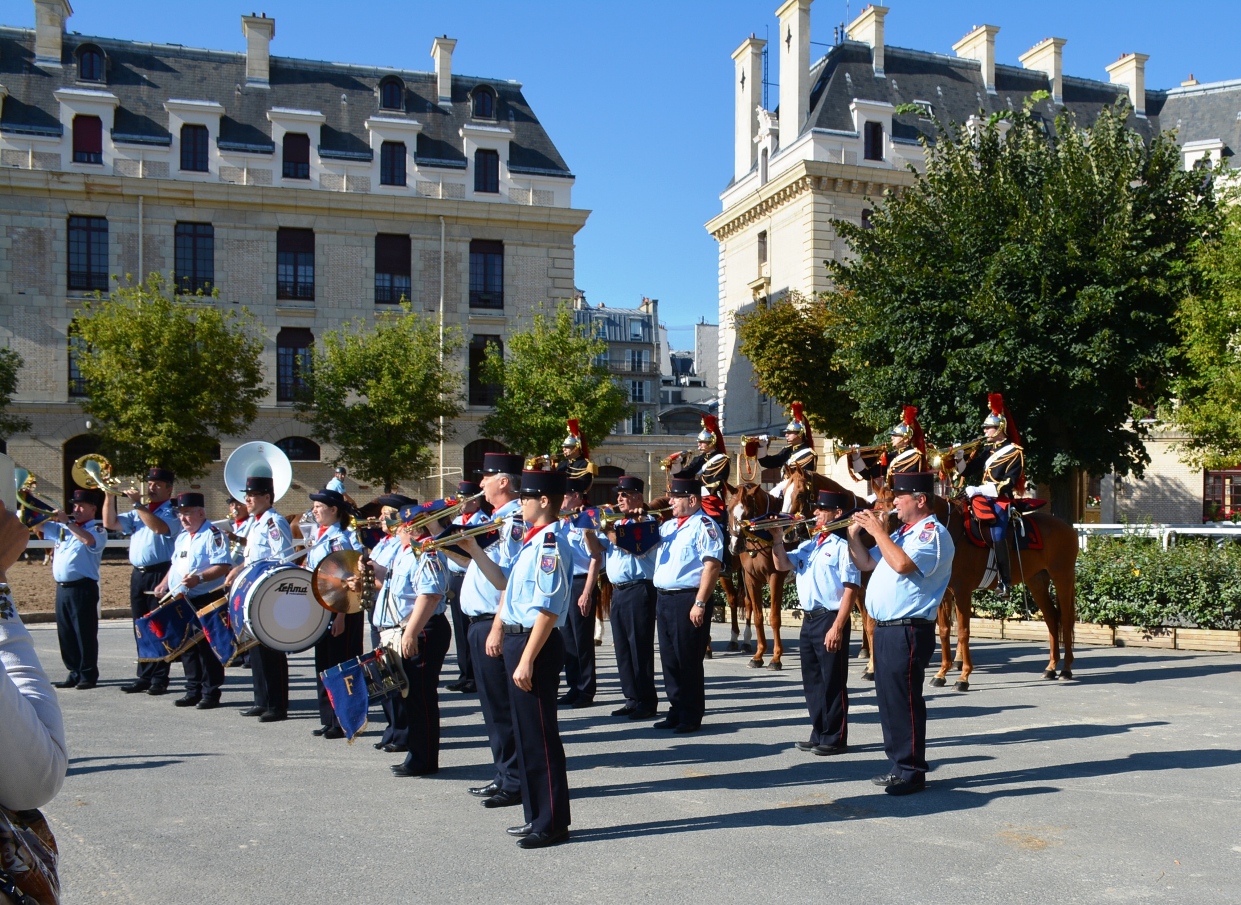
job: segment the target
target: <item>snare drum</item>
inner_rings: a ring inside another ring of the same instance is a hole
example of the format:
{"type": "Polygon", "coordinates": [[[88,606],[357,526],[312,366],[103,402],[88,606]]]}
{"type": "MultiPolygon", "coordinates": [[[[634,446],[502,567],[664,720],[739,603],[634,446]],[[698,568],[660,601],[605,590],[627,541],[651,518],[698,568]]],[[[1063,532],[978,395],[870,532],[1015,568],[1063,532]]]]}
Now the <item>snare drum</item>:
{"type": "Polygon", "coordinates": [[[309,650],[328,628],[334,613],[321,607],[311,592],[311,571],[276,561],[262,561],[250,565],[239,574],[230,593],[230,609],[234,626],[243,625],[251,636],[273,650],[294,653],[309,650]]]}
{"type": "Polygon", "coordinates": [[[194,608],[184,597],[177,597],[134,621],[139,662],[171,662],[203,638],[204,634],[194,608]]]}

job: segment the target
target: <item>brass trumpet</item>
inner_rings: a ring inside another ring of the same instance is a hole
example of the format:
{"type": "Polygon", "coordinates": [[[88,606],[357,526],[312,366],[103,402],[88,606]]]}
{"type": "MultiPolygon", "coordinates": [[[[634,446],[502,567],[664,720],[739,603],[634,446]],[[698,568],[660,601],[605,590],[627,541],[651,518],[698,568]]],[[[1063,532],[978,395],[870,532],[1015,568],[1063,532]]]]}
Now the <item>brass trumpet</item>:
{"type": "Polygon", "coordinates": [[[605,513],[599,517],[599,527],[604,530],[608,529],[612,523],[629,518],[639,518],[646,515],[662,515],[671,513],[671,507],[661,507],[663,508],[650,509],[644,510],[641,515],[634,513],[622,512],[618,511],[605,513]]]}
{"type": "Polygon", "coordinates": [[[349,527],[353,529],[366,528],[380,528],[390,533],[395,532],[400,527],[401,523],[400,518],[385,519],[381,517],[375,517],[360,520],[355,517],[350,519],[349,527]]]}
{"type": "Polygon", "coordinates": [[[889,449],[888,444],[879,444],[871,446],[848,446],[836,448],[834,451],[837,460],[847,455],[855,452],[863,456],[868,454],[881,453],[889,449]]]}
{"type": "Polygon", "coordinates": [[[132,492],[142,493],[142,489],[131,482],[129,487],[121,487],[122,482],[112,476],[112,466],[107,458],[98,454],[88,454],[76,459],[71,468],[72,478],[78,485],[87,489],[95,489],[114,496],[126,496],[132,492]]]}
{"type": "Polygon", "coordinates": [[[415,543],[411,545],[419,554],[430,552],[454,545],[462,539],[483,535],[497,530],[503,525],[505,520],[501,518],[473,526],[465,530],[449,534],[442,537],[432,538],[420,543],[415,543]]]}
{"type": "Polygon", "coordinates": [[[943,449],[931,448],[928,452],[928,463],[933,470],[939,470],[945,462],[953,457],[959,452],[970,453],[976,450],[987,440],[984,436],[961,444],[952,445],[943,449]]]}
{"type": "Polygon", "coordinates": [[[804,517],[793,517],[765,520],[744,520],[740,522],[741,527],[754,530],[786,529],[816,520],[814,515],[804,517]]]}
{"type": "Polygon", "coordinates": [[[415,528],[421,527],[433,521],[452,518],[458,515],[467,503],[480,499],[485,495],[481,490],[479,493],[460,499],[455,503],[443,509],[433,512],[429,512],[414,519],[408,526],[415,528]]]}

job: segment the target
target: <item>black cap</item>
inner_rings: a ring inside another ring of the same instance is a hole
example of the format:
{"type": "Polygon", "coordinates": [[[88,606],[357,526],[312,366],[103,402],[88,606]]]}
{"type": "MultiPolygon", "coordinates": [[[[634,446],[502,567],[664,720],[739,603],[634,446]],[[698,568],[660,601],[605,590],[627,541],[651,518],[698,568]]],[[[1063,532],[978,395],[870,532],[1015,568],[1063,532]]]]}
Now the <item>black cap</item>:
{"type": "Polygon", "coordinates": [[[522,456],[513,454],[488,452],[484,456],[483,465],[481,470],[482,474],[495,474],[500,473],[517,475],[522,473],[524,466],[524,460],[522,456]]]}
{"type": "Polygon", "coordinates": [[[675,476],[670,479],[669,494],[674,496],[677,495],[689,495],[696,496],[701,494],[701,486],[699,481],[695,478],[688,478],[675,476]]]}
{"type": "Polygon", "coordinates": [[[272,477],[268,476],[250,476],[246,478],[245,491],[247,494],[254,493],[274,495],[274,482],[272,477]]]}
{"type": "Polygon", "coordinates": [[[566,476],[564,472],[551,472],[539,470],[522,471],[520,491],[521,495],[541,495],[556,496],[563,495],[566,491],[566,476]]]}
{"type": "Polygon", "coordinates": [[[172,484],[175,480],[175,474],[170,470],[162,467],[154,466],[149,469],[147,475],[147,479],[172,484]]]}
{"type": "Polygon", "coordinates": [[[477,483],[470,481],[462,481],[458,483],[457,492],[460,497],[474,496],[481,492],[481,488],[477,483]]]}
{"type": "Polygon", "coordinates": [[[71,496],[71,503],[82,503],[94,505],[98,509],[102,503],[102,495],[97,491],[78,488],[74,490],[71,496]]]}
{"type": "Polygon", "coordinates": [[[569,477],[566,472],[561,474],[566,474],[565,493],[573,493],[584,494],[588,492],[591,486],[592,482],[589,475],[582,477],[569,477]]]}
{"type": "Polygon", "coordinates": [[[325,489],[316,493],[308,494],[310,499],[341,510],[349,508],[347,502],[339,492],[331,489],[325,489]]]}
{"type": "Polygon", "coordinates": [[[825,490],[820,490],[818,494],[816,508],[823,509],[843,509],[847,507],[852,503],[853,499],[852,495],[844,492],[825,490]]]}
{"type": "Polygon", "coordinates": [[[917,473],[898,473],[893,475],[893,493],[899,493],[906,492],[933,495],[935,475],[931,472],[919,472],[917,473]]]}
{"type": "Polygon", "coordinates": [[[177,496],[177,508],[205,507],[205,499],[204,494],[197,492],[183,492],[177,496]]]}
{"type": "Polygon", "coordinates": [[[393,493],[382,495],[373,502],[381,507],[399,509],[408,505],[416,505],[417,501],[410,497],[400,494],[393,493]]]}
{"type": "Polygon", "coordinates": [[[644,491],[644,482],[640,477],[633,475],[623,475],[618,479],[617,486],[617,490],[636,491],[640,493],[644,491]]]}

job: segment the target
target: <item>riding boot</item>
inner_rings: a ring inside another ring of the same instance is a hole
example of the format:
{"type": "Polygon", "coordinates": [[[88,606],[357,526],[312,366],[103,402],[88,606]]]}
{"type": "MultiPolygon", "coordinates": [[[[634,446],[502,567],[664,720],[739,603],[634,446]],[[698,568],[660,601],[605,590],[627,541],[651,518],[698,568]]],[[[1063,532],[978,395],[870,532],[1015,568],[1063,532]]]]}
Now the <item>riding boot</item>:
{"type": "Polygon", "coordinates": [[[1007,543],[994,543],[993,546],[999,583],[998,594],[1002,599],[1007,597],[1012,584],[1009,548],[1007,543]]]}

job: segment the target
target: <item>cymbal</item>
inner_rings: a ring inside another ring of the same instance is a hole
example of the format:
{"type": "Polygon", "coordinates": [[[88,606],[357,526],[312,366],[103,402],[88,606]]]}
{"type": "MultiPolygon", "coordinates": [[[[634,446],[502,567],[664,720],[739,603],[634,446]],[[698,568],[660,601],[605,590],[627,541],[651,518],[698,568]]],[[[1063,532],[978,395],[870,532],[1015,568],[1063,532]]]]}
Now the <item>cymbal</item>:
{"type": "Polygon", "coordinates": [[[361,554],[357,551],[343,550],[329,553],[314,570],[312,578],[312,591],[320,605],[333,612],[349,614],[360,612],[362,608],[360,593],[349,590],[345,583],[347,579],[356,577],[359,571],[359,562],[361,554]]]}

